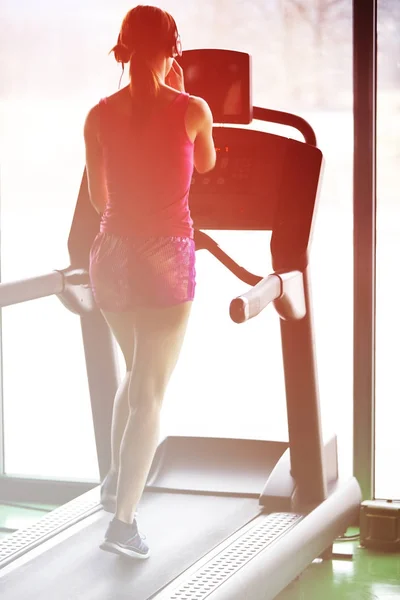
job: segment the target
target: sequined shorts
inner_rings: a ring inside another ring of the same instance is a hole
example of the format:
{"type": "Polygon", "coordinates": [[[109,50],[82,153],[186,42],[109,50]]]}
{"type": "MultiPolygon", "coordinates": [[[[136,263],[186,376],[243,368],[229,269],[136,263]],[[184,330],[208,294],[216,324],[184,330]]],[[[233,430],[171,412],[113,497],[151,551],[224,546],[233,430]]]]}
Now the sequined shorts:
{"type": "Polygon", "coordinates": [[[90,253],[90,281],[95,300],[98,306],[105,311],[118,312],[129,311],[139,306],[154,307],[166,307],[193,300],[195,288],[195,249],[194,240],[188,237],[173,236],[163,237],[120,236],[105,232],[100,232],[93,242],[90,253]]]}

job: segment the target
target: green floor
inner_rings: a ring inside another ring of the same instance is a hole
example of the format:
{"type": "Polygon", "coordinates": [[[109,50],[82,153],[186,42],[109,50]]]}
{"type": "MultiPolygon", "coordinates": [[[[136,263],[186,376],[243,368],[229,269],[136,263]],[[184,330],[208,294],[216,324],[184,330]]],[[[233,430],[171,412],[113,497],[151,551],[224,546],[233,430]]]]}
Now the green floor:
{"type": "MultiPolygon", "coordinates": [[[[278,595],[277,600],[400,600],[400,554],[379,553],[360,548],[358,542],[342,542],[334,545],[334,553],[347,556],[347,559],[314,562],[299,578],[278,595]]],[[[349,530],[346,535],[354,535],[358,530],[349,530]]]]}
{"type": "MultiPolygon", "coordinates": [[[[278,596],[276,600],[400,600],[400,554],[387,554],[374,552],[360,548],[357,542],[342,542],[335,544],[334,549],[335,554],[342,555],[344,559],[315,562],[294,582],[278,596]]],[[[54,507],[47,505],[8,505],[2,504],[0,508],[0,538],[8,535],[18,529],[24,528],[32,524],[54,507]]],[[[352,535],[358,532],[352,529],[346,535],[352,535]]]]}
{"type": "Polygon", "coordinates": [[[31,525],[43,516],[56,507],[52,505],[36,505],[32,504],[28,505],[19,503],[6,503],[4,504],[0,504],[0,539],[19,529],[25,528],[31,525]]]}

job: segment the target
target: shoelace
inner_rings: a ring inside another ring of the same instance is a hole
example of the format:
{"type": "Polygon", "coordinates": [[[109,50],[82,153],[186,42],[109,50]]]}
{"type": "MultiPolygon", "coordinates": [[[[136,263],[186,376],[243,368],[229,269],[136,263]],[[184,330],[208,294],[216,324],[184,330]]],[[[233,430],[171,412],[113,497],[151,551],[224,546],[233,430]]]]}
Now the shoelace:
{"type": "Polygon", "coordinates": [[[137,534],[135,535],[139,535],[139,537],[143,540],[147,539],[146,538],[146,535],[142,534],[140,530],[138,528],[137,530],[137,534]]]}
{"type": "Polygon", "coordinates": [[[142,534],[141,534],[138,529],[137,533],[130,538],[129,538],[127,542],[128,544],[132,541],[133,541],[138,535],[141,542],[146,539],[146,536],[142,534]]]}

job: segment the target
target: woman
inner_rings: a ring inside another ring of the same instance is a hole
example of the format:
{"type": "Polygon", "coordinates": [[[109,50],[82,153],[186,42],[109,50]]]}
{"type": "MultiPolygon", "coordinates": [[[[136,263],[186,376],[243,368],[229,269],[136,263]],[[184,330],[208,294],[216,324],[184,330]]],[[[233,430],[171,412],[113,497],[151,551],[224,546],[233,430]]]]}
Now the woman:
{"type": "Polygon", "coordinates": [[[114,404],[112,428],[112,459],[110,471],[102,484],[101,493],[104,508],[115,513],[100,547],[105,550],[138,558],[148,558],[149,549],[138,530],[135,515],[158,443],[160,412],[166,388],[179,356],[194,295],[195,283],[195,253],[192,222],[188,206],[188,195],[193,168],[202,173],[214,168],[216,157],[212,136],[212,114],[205,100],[185,94],[182,70],[175,59],[180,53],[180,40],[174,19],[166,12],[153,6],[138,6],[128,12],[123,21],[117,44],[112,50],[118,63],[129,63],[130,84],[90,109],[85,124],[86,165],[91,203],[101,215],[100,231],[93,243],[90,255],[90,277],[94,296],[125,357],[126,374],[117,391],[114,404]]]}

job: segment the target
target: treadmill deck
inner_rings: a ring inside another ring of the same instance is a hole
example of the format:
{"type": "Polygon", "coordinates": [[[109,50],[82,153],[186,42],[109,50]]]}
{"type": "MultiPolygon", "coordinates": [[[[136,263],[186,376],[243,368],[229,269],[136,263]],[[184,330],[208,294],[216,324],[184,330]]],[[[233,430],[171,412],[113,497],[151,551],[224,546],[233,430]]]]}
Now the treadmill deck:
{"type": "Polygon", "coordinates": [[[235,532],[260,514],[258,499],[198,494],[146,492],[139,507],[139,528],[145,534],[151,550],[151,556],[143,561],[119,557],[98,549],[112,515],[100,510],[66,531],[55,536],[43,544],[41,552],[32,551],[30,560],[29,554],[17,560],[0,572],[0,595],[3,600],[55,600],[77,600],[145,600],[152,596],[235,532]]]}

